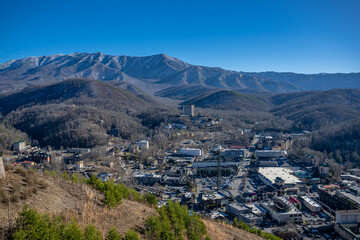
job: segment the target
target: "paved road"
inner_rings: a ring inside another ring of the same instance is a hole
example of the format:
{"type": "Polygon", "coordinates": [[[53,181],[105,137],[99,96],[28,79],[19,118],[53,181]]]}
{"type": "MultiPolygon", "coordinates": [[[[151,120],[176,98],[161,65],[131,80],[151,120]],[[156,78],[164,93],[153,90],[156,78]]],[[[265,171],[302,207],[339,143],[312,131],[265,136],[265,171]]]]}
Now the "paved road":
{"type": "MultiPolygon", "coordinates": [[[[239,195],[242,194],[240,187],[241,187],[243,180],[243,176],[245,173],[247,169],[248,165],[250,165],[250,158],[245,158],[244,160],[239,167],[237,176],[235,178],[229,191],[232,195],[234,198],[239,195]]],[[[258,141],[258,139],[259,135],[255,135],[252,141],[251,142],[251,146],[254,146],[258,141]]],[[[245,186],[247,183],[247,181],[245,181],[245,186]]],[[[252,187],[251,185],[250,187],[252,187]]]]}
{"type": "Polygon", "coordinates": [[[245,159],[241,164],[239,167],[238,173],[235,178],[229,191],[232,195],[234,198],[239,195],[242,194],[240,188],[242,184],[244,175],[247,169],[246,167],[250,164],[250,163],[249,159],[245,159]]]}

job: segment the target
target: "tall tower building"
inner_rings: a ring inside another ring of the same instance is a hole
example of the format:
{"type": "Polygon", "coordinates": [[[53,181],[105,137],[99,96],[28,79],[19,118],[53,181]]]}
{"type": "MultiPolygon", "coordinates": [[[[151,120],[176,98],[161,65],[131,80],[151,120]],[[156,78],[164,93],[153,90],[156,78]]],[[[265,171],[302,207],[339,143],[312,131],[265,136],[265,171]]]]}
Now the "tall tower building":
{"type": "Polygon", "coordinates": [[[0,157],[0,179],[6,178],[5,177],[5,170],[2,157],[0,157]]]}
{"type": "Polygon", "coordinates": [[[195,114],[195,106],[193,105],[183,105],[183,115],[185,115],[194,116],[195,114]]]}

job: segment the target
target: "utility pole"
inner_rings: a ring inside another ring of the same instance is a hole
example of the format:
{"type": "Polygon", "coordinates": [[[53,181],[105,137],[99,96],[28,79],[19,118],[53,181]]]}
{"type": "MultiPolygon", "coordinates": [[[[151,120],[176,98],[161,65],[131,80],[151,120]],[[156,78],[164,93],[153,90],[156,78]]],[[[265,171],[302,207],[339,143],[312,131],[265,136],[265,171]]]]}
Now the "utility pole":
{"type": "Polygon", "coordinates": [[[10,232],[10,200],[11,202],[10,191],[8,194],[8,228],[10,232]]]}
{"type": "Polygon", "coordinates": [[[219,149],[218,153],[217,166],[217,189],[220,189],[221,179],[221,152],[223,152],[219,149]]]}

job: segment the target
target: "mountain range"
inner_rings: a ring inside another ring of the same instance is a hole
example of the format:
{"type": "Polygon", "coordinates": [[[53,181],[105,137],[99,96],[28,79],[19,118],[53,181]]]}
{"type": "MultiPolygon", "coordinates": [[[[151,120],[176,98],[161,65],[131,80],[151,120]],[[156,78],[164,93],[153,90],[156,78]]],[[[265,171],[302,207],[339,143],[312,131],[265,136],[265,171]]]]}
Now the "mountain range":
{"type": "Polygon", "coordinates": [[[261,129],[302,130],[317,130],[355,120],[360,117],[360,73],[338,74],[311,74],[277,73],[273,72],[255,73],[236,72],[217,68],[191,65],[180,60],[163,54],[144,57],[112,56],[99,53],[74,53],[67,55],[58,55],[35,57],[13,60],[0,65],[0,120],[9,134],[16,133],[13,127],[27,134],[33,139],[38,139],[41,145],[64,146],[93,146],[105,144],[109,136],[117,136],[125,139],[142,138],[148,136],[172,115],[180,113],[173,104],[195,104],[196,107],[205,109],[208,114],[217,114],[236,127],[242,127],[251,122],[261,129]]]}
{"type": "Polygon", "coordinates": [[[72,78],[84,78],[110,82],[114,84],[125,84],[124,86],[135,88],[153,96],[163,96],[165,91],[169,94],[165,97],[177,99],[182,93],[184,87],[188,87],[190,94],[197,94],[196,89],[229,90],[243,92],[273,92],[277,93],[316,90],[328,90],[334,88],[360,88],[360,73],[314,74],[281,73],[273,72],[265,72],[257,73],[232,71],[216,67],[209,67],[192,65],[176,58],[161,54],[144,57],[118,56],[107,55],[99,53],[84,53],[60,54],[48,56],[30,57],[17,60],[11,60],[0,65],[0,93],[3,93],[36,84],[61,81],[72,78]]]}

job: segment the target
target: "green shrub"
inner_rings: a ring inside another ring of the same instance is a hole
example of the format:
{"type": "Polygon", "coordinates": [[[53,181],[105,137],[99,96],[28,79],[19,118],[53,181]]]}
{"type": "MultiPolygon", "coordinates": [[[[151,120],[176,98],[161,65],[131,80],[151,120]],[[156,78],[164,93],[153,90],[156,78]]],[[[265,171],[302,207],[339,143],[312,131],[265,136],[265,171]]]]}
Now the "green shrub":
{"type": "Polygon", "coordinates": [[[109,231],[106,237],[106,240],[122,240],[122,237],[121,236],[117,231],[115,227],[112,227],[109,231]]]}
{"type": "MultiPolygon", "coordinates": [[[[92,225],[88,225],[85,230],[81,229],[75,220],[70,223],[64,222],[60,217],[56,217],[50,218],[48,215],[39,213],[35,210],[25,206],[21,212],[20,212],[16,222],[15,232],[12,235],[10,239],[19,240],[38,240],[42,239],[61,240],[102,240],[101,232],[92,225]]],[[[121,240],[121,236],[116,232],[116,229],[112,228],[107,235],[106,240],[121,240]]],[[[128,237],[134,236],[134,234],[130,232],[128,237]]],[[[137,238],[127,238],[130,239],[139,239],[137,238]]]]}
{"type": "Polygon", "coordinates": [[[110,180],[103,182],[98,178],[93,175],[91,175],[89,179],[84,181],[105,195],[103,202],[105,205],[112,208],[115,207],[121,203],[123,199],[129,199],[134,200],[140,202],[144,201],[149,203],[152,205],[157,205],[157,200],[155,195],[151,194],[146,194],[142,196],[133,188],[129,188],[123,184],[116,184],[110,180]]]}
{"type": "Polygon", "coordinates": [[[148,239],[182,239],[184,232],[189,240],[197,240],[202,239],[206,233],[206,228],[201,218],[193,212],[189,212],[188,208],[185,206],[181,206],[179,202],[175,203],[173,201],[169,201],[167,205],[162,207],[158,209],[159,216],[151,216],[146,220],[145,227],[146,230],[145,233],[148,239]]]}
{"type": "Polygon", "coordinates": [[[131,229],[126,233],[125,238],[125,240],[139,240],[139,236],[138,234],[135,230],[131,229]]]}

